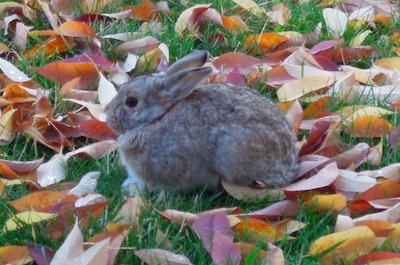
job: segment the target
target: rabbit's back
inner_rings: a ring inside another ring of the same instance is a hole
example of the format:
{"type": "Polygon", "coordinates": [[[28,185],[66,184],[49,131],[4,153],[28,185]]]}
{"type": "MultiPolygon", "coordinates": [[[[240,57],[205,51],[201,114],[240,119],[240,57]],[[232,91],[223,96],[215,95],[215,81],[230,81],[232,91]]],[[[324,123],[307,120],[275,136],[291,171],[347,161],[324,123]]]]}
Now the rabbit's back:
{"type": "Polygon", "coordinates": [[[151,189],[161,189],[171,187],[175,189],[186,189],[218,184],[219,179],[241,185],[251,185],[255,182],[261,182],[272,185],[283,186],[289,184],[295,176],[298,167],[297,156],[297,150],[294,144],[294,138],[290,127],[283,114],[274,104],[256,92],[246,87],[241,87],[225,84],[211,84],[199,86],[188,96],[171,107],[162,118],[142,129],[119,139],[123,163],[131,170],[143,178],[151,189]]]}

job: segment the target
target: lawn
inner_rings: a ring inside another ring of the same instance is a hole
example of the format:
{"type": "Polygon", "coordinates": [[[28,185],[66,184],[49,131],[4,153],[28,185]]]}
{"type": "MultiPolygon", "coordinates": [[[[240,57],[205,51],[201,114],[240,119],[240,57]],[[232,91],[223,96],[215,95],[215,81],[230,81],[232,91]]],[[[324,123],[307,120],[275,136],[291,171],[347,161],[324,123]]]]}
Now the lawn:
{"type": "Polygon", "coordinates": [[[134,264],[308,264],[366,264],[378,260],[396,264],[400,258],[400,180],[400,124],[398,112],[400,108],[400,23],[398,3],[387,1],[346,0],[338,1],[181,1],[120,0],[4,1],[0,2],[0,74],[1,94],[0,139],[0,260],[2,264],[134,264]],[[209,54],[208,64],[215,69],[207,82],[247,85],[272,100],[284,112],[297,138],[301,167],[297,180],[291,185],[279,189],[263,186],[249,189],[222,183],[218,190],[145,192],[129,199],[120,188],[127,175],[116,149],[116,136],[104,121],[104,108],[123,83],[136,76],[163,71],[174,62],[196,50],[206,50],[209,54]]]}

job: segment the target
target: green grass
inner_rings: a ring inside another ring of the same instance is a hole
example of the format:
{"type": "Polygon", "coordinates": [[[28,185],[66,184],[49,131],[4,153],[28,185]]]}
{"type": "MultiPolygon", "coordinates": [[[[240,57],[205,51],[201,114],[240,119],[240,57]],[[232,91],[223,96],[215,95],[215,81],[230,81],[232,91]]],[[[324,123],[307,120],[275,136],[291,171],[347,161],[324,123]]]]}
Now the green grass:
{"type": "MultiPolygon", "coordinates": [[[[143,197],[148,203],[139,219],[139,226],[130,232],[118,255],[118,264],[139,264],[140,260],[133,255],[133,251],[146,248],[163,248],[186,255],[195,264],[212,264],[210,255],[204,250],[200,241],[188,227],[181,227],[163,218],[154,210],[174,209],[191,212],[196,212],[221,207],[239,206],[247,212],[264,208],[273,202],[270,197],[260,201],[245,202],[236,200],[221,190],[212,193],[208,191],[181,193],[167,191],[162,194],[144,193],[143,197]],[[171,243],[169,247],[156,239],[157,229],[161,230],[171,243]]],[[[251,33],[287,31],[292,30],[305,34],[313,31],[318,23],[323,20],[321,10],[315,0],[306,5],[295,4],[291,1],[284,1],[291,10],[292,16],[287,26],[278,26],[248,14],[243,18],[250,31],[237,34],[232,34],[210,22],[206,26],[203,39],[196,39],[188,34],[181,38],[174,30],[174,23],[180,14],[186,7],[173,1],[169,3],[173,14],[169,16],[161,15],[160,20],[164,27],[163,33],[155,36],[168,45],[172,62],[197,49],[205,49],[215,56],[231,51],[247,52],[243,45],[244,39],[251,33]],[[224,34],[227,42],[226,46],[216,45],[208,41],[216,33],[224,34]]],[[[86,239],[105,230],[104,224],[113,219],[124,200],[120,187],[127,174],[120,164],[118,154],[113,154],[98,161],[72,158],[66,168],[67,181],[78,181],[88,171],[101,171],[101,176],[98,182],[97,192],[109,198],[113,198],[104,215],[91,225],[90,229],[83,231],[86,239]]],[[[285,239],[277,244],[284,251],[288,264],[319,264],[307,255],[312,241],[333,231],[336,216],[331,213],[315,213],[304,209],[301,204],[301,210],[296,220],[307,223],[306,227],[295,234],[296,239],[292,240],[285,239]]],[[[52,103],[56,105],[56,113],[64,111],[66,106],[57,96],[60,86],[33,72],[31,66],[41,66],[81,52],[75,49],[66,54],[57,54],[48,58],[43,56],[31,61],[19,57],[15,62],[21,70],[51,92],[52,103]]],[[[1,148],[1,158],[13,160],[31,160],[40,158],[44,152],[47,160],[54,153],[40,145],[33,142],[22,135],[18,135],[13,143],[1,148]]],[[[23,245],[25,240],[57,249],[61,243],[46,239],[44,225],[40,223],[14,231],[5,233],[0,232],[0,246],[11,245],[23,245]]],[[[366,43],[377,48],[372,58],[351,62],[355,66],[370,67],[373,60],[393,56],[390,42],[384,42],[380,36],[400,29],[400,23],[393,21],[374,30],[375,33],[368,37],[366,43]]],[[[94,24],[95,30],[103,35],[126,31],[138,31],[140,23],[128,19],[107,24],[100,22],[94,24]]],[[[103,50],[110,59],[124,59],[121,55],[114,54],[112,50],[119,42],[111,40],[101,40],[103,50]]],[[[0,199],[0,225],[4,222],[15,212],[5,199],[0,199]]],[[[24,186],[7,187],[7,193],[10,200],[19,198],[29,193],[24,186]]],[[[398,150],[391,154],[387,151],[383,154],[383,166],[400,160],[400,151],[398,150]]],[[[214,1],[214,8],[223,13],[235,6],[230,0],[214,1]]],[[[50,29],[45,20],[23,21],[37,29],[50,29]]],[[[366,104],[356,99],[351,103],[335,102],[330,107],[335,111],[348,104],[366,104]]],[[[357,32],[347,31],[344,37],[347,45],[357,32]]],[[[10,44],[12,39],[0,32],[0,42],[10,44]]],[[[342,140],[354,144],[360,140],[343,135],[342,140]]],[[[29,38],[28,49],[39,43],[40,40],[29,38]]],[[[320,40],[330,40],[329,33],[323,30],[320,40]]],[[[393,116],[390,122],[400,125],[399,116],[393,116]]],[[[117,6],[110,6],[104,12],[111,12],[119,10],[117,6]]],[[[85,139],[78,139],[78,146],[89,142],[85,139]]],[[[258,242],[257,245],[266,250],[266,242],[258,242]]],[[[275,93],[268,91],[267,96],[274,100],[275,93]]],[[[125,0],[122,6],[131,5],[132,1],[125,0]]],[[[258,89],[265,93],[265,86],[257,85],[258,89]]],[[[388,138],[383,138],[384,146],[388,147],[388,138]]],[[[197,0],[190,4],[211,2],[197,0]]],[[[11,45],[19,55],[24,53],[11,45]]],[[[272,6],[269,2],[262,6],[267,8],[272,6]]],[[[77,14],[84,14],[76,7],[77,14]]],[[[238,10],[233,10],[231,14],[236,14],[238,10]]],[[[151,31],[144,34],[151,35],[151,31]]],[[[367,164],[364,168],[370,168],[367,164]]]]}

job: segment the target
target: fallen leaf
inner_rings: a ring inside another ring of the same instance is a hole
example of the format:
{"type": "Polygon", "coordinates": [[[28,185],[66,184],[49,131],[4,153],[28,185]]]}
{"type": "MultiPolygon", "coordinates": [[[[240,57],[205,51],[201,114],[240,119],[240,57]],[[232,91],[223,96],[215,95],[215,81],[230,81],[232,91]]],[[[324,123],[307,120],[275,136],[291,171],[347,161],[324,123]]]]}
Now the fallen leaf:
{"type": "Polygon", "coordinates": [[[109,238],[108,238],[96,243],[91,247],[88,250],[84,251],[83,244],[83,237],[79,228],[76,221],[74,226],[72,230],[69,234],[61,246],[55,254],[51,264],[72,264],[79,260],[80,263],[85,264],[91,264],[106,265],[108,258],[108,252],[109,238]]]}
{"type": "Polygon", "coordinates": [[[87,194],[95,191],[97,185],[97,181],[100,176],[100,172],[89,172],[83,176],[80,180],[77,186],[68,191],[68,194],[72,194],[81,197],[85,194],[87,194]]]}
{"type": "Polygon", "coordinates": [[[330,8],[326,8],[322,10],[323,17],[330,33],[332,34],[335,39],[338,39],[342,36],[346,30],[348,21],[347,15],[343,12],[337,9],[330,8]]]}
{"type": "Polygon", "coordinates": [[[56,214],[52,214],[34,211],[23,211],[25,212],[21,212],[14,215],[5,222],[5,226],[3,228],[3,232],[5,233],[8,231],[16,230],[22,226],[33,224],[39,222],[45,221],[56,217],[58,215],[56,214]]]}
{"type": "Polygon", "coordinates": [[[8,203],[19,212],[21,212],[33,210],[39,212],[47,212],[54,204],[62,202],[75,202],[78,198],[77,196],[63,192],[41,191],[31,193],[20,198],[16,200],[10,201],[8,203]]]}
{"type": "Polygon", "coordinates": [[[378,117],[367,115],[357,118],[355,118],[345,130],[346,133],[351,135],[355,137],[363,137],[370,138],[379,137],[383,136],[388,135],[393,128],[393,125],[391,124],[385,119],[378,117]]]}
{"type": "Polygon", "coordinates": [[[330,251],[321,256],[317,259],[323,264],[341,263],[341,261],[350,261],[358,256],[368,253],[377,246],[377,240],[372,230],[365,226],[360,226],[341,232],[333,233],[326,236],[322,236],[311,244],[310,252],[310,256],[317,256],[328,250],[330,251]]]}
{"type": "Polygon", "coordinates": [[[368,264],[372,265],[385,264],[398,264],[400,261],[400,253],[396,253],[387,251],[381,251],[379,252],[371,252],[360,256],[354,260],[352,264],[355,265],[363,265],[368,264]]]}
{"type": "Polygon", "coordinates": [[[284,196],[283,192],[277,189],[262,189],[243,186],[233,184],[225,182],[226,181],[221,181],[221,183],[225,191],[234,198],[240,200],[244,200],[244,201],[264,198],[269,196],[278,198],[284,196]]]}
{"type": "Polygon", "coordinates": [[[251,52],[255,53],[259,50],[262,53],[268,53],[270,52],[276,47],[280,44],[288,40],[288,38],[280,34],[276,33],[264,33],[262,34],[250,35],[245,39],[244,46],[249,48],[251,52]]]}
{"type": "Polygon", "coordinates": [[[277,92],[277,95],[280,102],[289,101],[297,99],[309,93],[318,91],[333,84],[335,80],[335,78],[331,76],[315,75],[317,76],[310,76],[302,78],[298,80],[289,81],[280,87],[277,92]]]}
{"type": "Polygon", "coordinates": [[[263,16],[267,13],[266,12],[264,8],[260,8],[257,3],[252,0],[233,0],[234,4],[235,3],[242,8],[247,11],[258,17],[263,16]]]}
{"type": "Polygon", "coordinates": [[[40,165],[37,169],[37,175],[38,183],[43,187],[59,182],[65,179],[65,157],[61,154],[55,154],[49,161],[40,165]]]}
{"type": "Polygon", "coordinates": [[[8,246],[4,246],[0,247],[0,257],[1,257],[0,261],[4,264],[22,265],[30,263],[34,260],[32,258],[29,254],[29,251],[27,247],[23,246],[10,245],[8,246]]]}
{"type": "Polygon", "coordinates": [[[87,145],[70,152],[66,153],[64,157],[65,162],[67,162],[71,157],[84,154],[88,155],[94,159],[99,159],[110,154],[110,153],[115,151],[117,148],[117,142],[114,140],[106,140],[104,141],[96,142],[92,144],[87,145]]]}
{"type": "Polygon", "coordinates": [[[190,265],[192,264],[188,258],[186,256],[173,253],[169,251],[160,249],[141,249],[143,250],[138,250],[134,252],[136,256],[138,256],[141,260],[150,265],[154,264],[165,265],[190,265]]]}
{"type": "Polygon", "coordinates": [[[5,75],[10,79],[16,82],[26,82],[32,80],[28,77],[11,63],[1,58],[0,59],[0,68],[5,75]]]}
{"type": "Polygon", "coordinates": [[[317,195],[313,196],[310,200],[306,201],[305,205],[309,210],[317,212],[326,212],[330,211],[339,212],[343,210],[346,206],[347,204],[347,200],[345,196],[341,194],[328,194],[326,195],[317,195]]]}

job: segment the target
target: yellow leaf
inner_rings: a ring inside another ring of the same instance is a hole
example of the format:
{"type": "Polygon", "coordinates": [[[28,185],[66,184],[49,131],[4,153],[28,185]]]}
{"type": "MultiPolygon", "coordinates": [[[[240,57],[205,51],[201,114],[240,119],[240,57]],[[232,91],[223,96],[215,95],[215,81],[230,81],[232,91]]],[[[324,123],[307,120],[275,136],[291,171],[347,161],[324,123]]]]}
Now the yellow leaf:
{"type": "Polygon", "coordinates": [[[233,227],[241,222],[241,219],[233,215],[227,215],[230,225],[230,227],[233,227]]]}
{"type": "Polygon", "coordinates": [[[156,69],[159,63],[159,61],[162,55],[163,55],[163,51],[158,47],[157,48],[153,50],[148,52],[140,57],[137,62],[136,69],[140,72],[142,72],[146,70],[147,69],[151,71],[156,69]]]}
{"type": "Polygon", "coordinates": [[[345,107],[341,110],[341,114],[344,116],[343,120],[344,124],[349,124],[355,119],[363,116],[367,116],[382,117],[386,115],[389,115],[393,114],[393,111],[390,111],[383,108],[371,106],[359,105],[355,105],[353,106],[349,106],[345,107]]]}
{"type": "Polygon", "coordinates": [[[358,256],[368,253],[377,246],[378,242],[372,230],[366,226],[359,226],[351,229],[340,232],[330,234],[322,237],[313,242],[310,249],[310,256],[315,256],[327,250],[332,249],[327,254],[321,257],[320,262],[323,264],[340,264],[344,261],[350,261],[358,256]]]}
{"type": "Polygon", "coordinates": [[[0,142],[3,146],[4,145],[9,143],[14,139],[15,133],[12,129],[12,116],[16,111],[18,109],[14,109],[10,110],[1,116],[0,121],[0,142]]]}
{"type": "Polygon", "coordinates": [[[12,217],[7,220],[3,229],[3,233],[4,232],[10,231],[18,229],[21,225],[22,224],[26,224],[26,225],[35,223],[51,219],[57,216],[59,214],[52,214],[33,211],[27,211],[20,213],[16,214],[12,217]]]}
{"type": "Polygon", "coordinates": [[[400,71],[400,57],[392,57],[390,58],[386,58],[380,59],[375,62],[375,65],[377,65],[386,69],[392,70],[396,70],[400,71]]]}
{"type": "Polygon", "coordinates": [[[247,11],[251,12],[252,14],[257,16],[261,16],[266,14],[266,12],[264,8],[260,8],[257,3],[256,3],[252,0],[233,0],[236,4],[247,11]]]}
{"type": "Polygon", "coordinates": [[[346,197],[344,195],[340,194],[330,194],[326,195],[316,195],[306,202],[306,207],[314,211],[319,212],[323,212],[331,210],[333,210],[337,212],[342,210],[346,207],[347,203],[346,197]]]}
{"type": "Polygon", "coordinates": [[[309,76],[296,80],[288,82],[283,85],[278,89],[277,94],[278,98],[280,102],[289,101],[300,98],[300,97],[311,92],[317,91],[328,86],[332,85],[335,80],[334,76],[327,76],[319,75],[317,76],[309,76]]]}
{"type": "Polygon", "coordinates": [[[400,247],[400,223],[395,223],[397,224],[393,224],[387,227],[389,229],[395,229],[388,235],[387,239],[388,241],[394,249],[399,249],[400,247]]]}
{"type": "Polygon", "coordinates": [[[372,31],[371,30],[367,30],[365,31],[364,31],[360,33],[353,39],[352,40],[350,43],[350,47],[360,46],[362,43],[371,32],[372,34],[372,31]]]}

